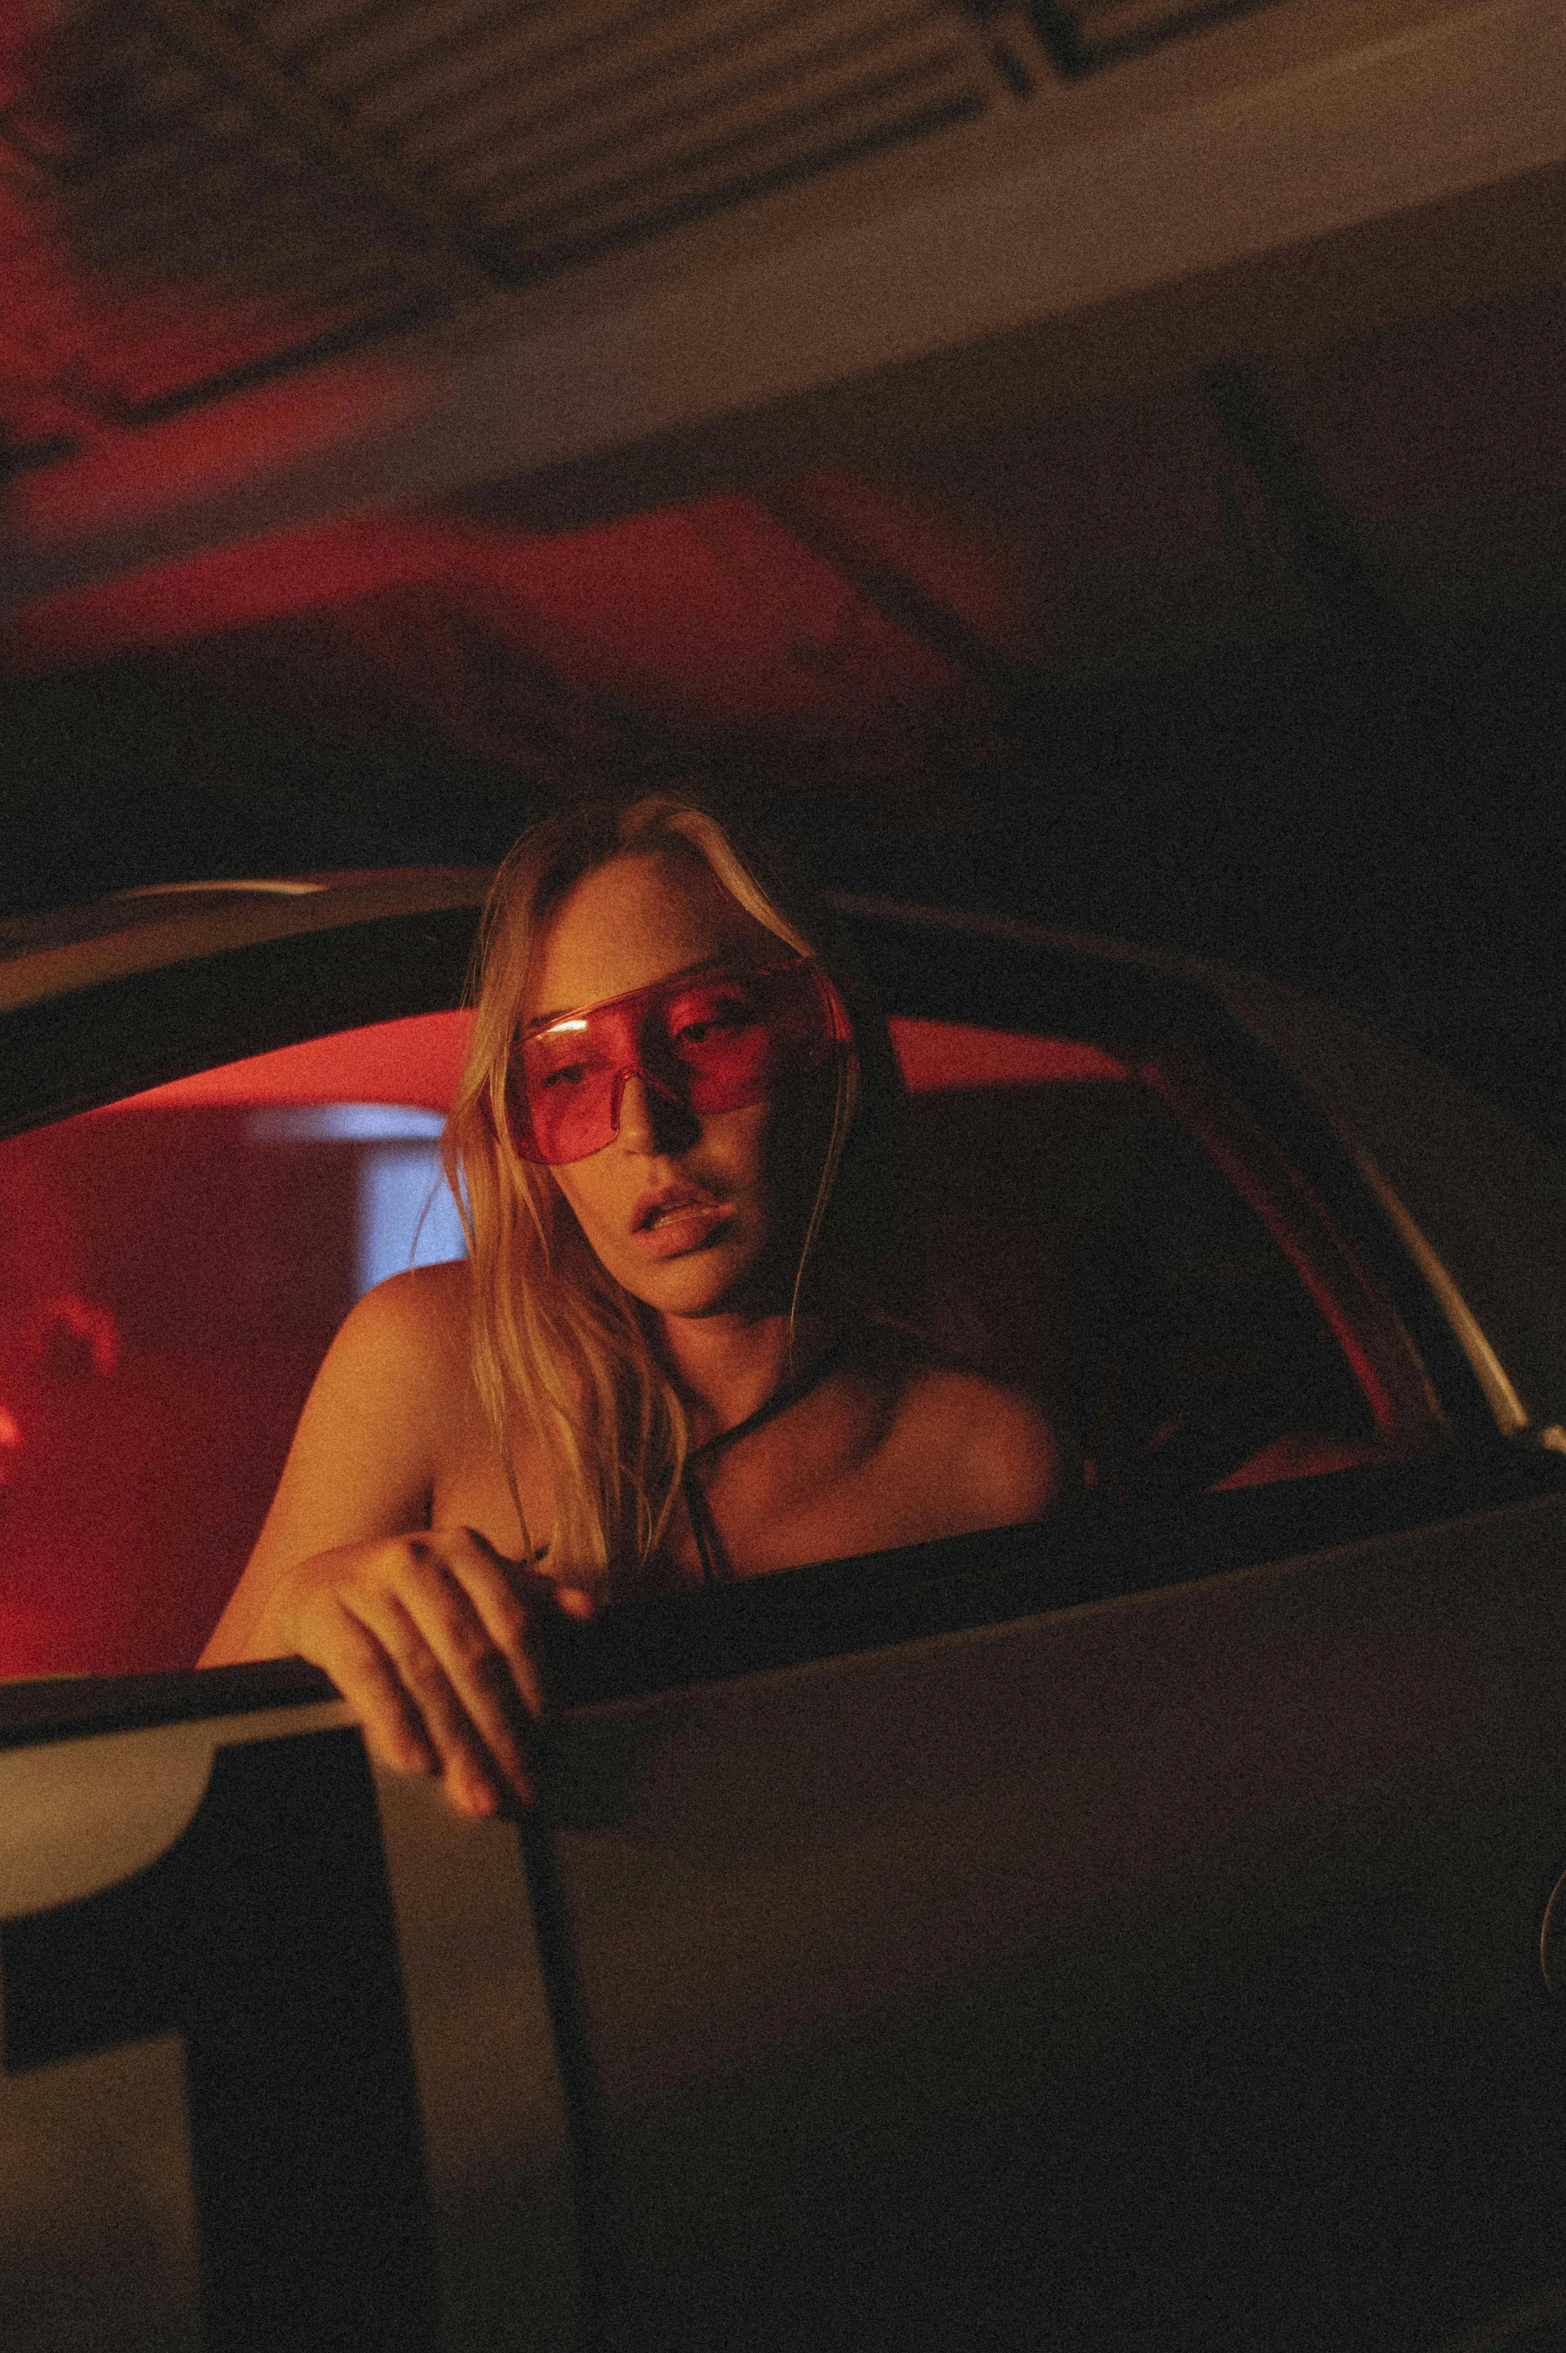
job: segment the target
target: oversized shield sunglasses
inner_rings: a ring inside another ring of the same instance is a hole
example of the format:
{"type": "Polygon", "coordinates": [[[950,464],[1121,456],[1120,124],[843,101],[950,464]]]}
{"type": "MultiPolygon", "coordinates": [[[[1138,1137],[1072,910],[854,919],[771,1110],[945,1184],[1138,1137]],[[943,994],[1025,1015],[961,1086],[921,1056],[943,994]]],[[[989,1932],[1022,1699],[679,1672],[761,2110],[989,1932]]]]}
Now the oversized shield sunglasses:
{"type": "Polygon", "coordinates": [[[758,1103],[798,1073],[828,1061],[850,1034],[844,1009],[831,983],[812,960],[794,957],[776,964],[708,967],[544,1021],[520,1033],[508,1087],[513,1135],[519,1154],[536,1163],[563,1165],[597,1153],[618,1134],[622,1091],[628,1078],[639,1076],[652,1094],[701,1116],[758,1103]]]}

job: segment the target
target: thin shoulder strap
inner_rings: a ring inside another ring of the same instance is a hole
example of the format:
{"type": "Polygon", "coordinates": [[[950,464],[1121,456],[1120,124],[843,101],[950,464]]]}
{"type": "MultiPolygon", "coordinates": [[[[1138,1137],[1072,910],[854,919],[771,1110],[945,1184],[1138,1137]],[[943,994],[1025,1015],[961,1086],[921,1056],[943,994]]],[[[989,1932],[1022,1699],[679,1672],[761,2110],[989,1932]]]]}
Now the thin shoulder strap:
{"type": "Polygon", "coordinates": [[[840,1335],[804,1373],[790,1376],[755,1411],[730,1428],[689,1451],[681,1475],[681,1487],[706,1587],[733,1579],[710,1504],[696,1468],[699,1461],[725,1451],[808,1394],[833,1368],[845,1349],[846,1338],[840,1335]]]}
{"type": "Polygon", "coordinates": [[[722,1562],[722,1581],[732,1581],[732,1571],[723,1552],[711,1507],[692,1460],[688,1457],[681,1474],[682,1491],[702,1572],[703,1586],[712,1587],[719,1579],[714,1556],[722,1562]]]}

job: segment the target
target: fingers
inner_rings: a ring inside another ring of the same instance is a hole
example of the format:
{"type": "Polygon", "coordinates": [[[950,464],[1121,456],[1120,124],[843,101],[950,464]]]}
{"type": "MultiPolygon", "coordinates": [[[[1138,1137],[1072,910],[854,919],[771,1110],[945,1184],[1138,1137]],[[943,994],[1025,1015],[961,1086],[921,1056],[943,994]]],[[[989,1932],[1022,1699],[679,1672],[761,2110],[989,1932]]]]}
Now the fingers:
{"type": "Polygon", "coordinates": [[[400,1681],[391,1661],[368,1628],[344,1611],[339,1656],[332,1659],[328,1671],[357,1708],[372,1754],[397,1771],[431,1774],[439,1770],[440,1759],[425,1730],[421,1716],[400,1681]]]}
{"type": "Polygon", "coordinates": [[[507,1726],[517,1728],[515,1701],[519,1697],[527,1715],[520,1726],[525,1740],[549,1706],[536,1642],[542,1614],[561,1609],[579,1621],[596,1613],[594,1598],[579,1588],[566,1587],[498,1553],[477,1531],[436,1531],[421,1550],[420,1568],[436,1574],[407,1598],[414,1618],[453,1677],[455,1688],[476,1723],[487,1726],[486,1706],[497,1689],[504,1703],[507,1726]]]}
{"type": "Polygon", "coordinates": [[[442,1656],[397,1596],[386,1602],[383,1639],[399,1680],[412,1698],[450,1796],[467,1812],[494,1813],[508,1791],[524,1804],[533,1802],[533,1783],[517,1719],[521,1712],[515,1694],[502,1687],[503,1667],[498,1673],[474,1656],[458,1664],[448,1651],[442,1656]]]}
{"type": "MultiPolygon", "coordinates": [[[[530,1642],[535,1614],[553,1600],[553,1584],[504,1560],[472,1531],[462,1530],[443,1540],[437,1560],[444,1588],[433,1598],[459,1668],[469,1665],[481,1684],[494,1678],[501,1665],[532,1719],[542,1718],[546,1705],[539,1667],[530,1642]]],[[[467,1694],[460,1676],[456,1686],[467,1704],[467,1694]]]]}
{"type": "Polygon", "coordinates": [[[374,1755],[395,1770],[439,1772],[454,1803],[471,1814],[493,1814],[511,1794],[525,1806],[533,1803],[532,1734],[546,1701],[533,1639],[540,1611],[558,1606],[579,1621],[595,1613],[592,1597],[576,1588],[562,1588],[502,1556],[472,1530],[444,1530],[347,1548],[307,1564],[307,1594],[295,1646],[327,1668],[357,1710],[374,1755]]]}

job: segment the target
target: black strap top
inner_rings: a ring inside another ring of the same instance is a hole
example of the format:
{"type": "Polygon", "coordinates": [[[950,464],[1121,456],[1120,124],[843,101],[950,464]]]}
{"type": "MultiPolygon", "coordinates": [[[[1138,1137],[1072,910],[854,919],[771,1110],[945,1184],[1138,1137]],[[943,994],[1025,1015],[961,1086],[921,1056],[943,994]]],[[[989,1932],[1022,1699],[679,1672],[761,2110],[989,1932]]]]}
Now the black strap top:
{"type": "Polygon", "coordinates": [[[696,1466],[729,1448],[809,1394],[841,1358],[847,1341],[840,1335],[806,1371],[789,1376],[756,1410],[729,1429],[721,1432],[688,1452],[681,1476],[681,1487],[706,1587],[731,1580],[733,1573],[724,1553],[721,1538],[696,1466]]]}

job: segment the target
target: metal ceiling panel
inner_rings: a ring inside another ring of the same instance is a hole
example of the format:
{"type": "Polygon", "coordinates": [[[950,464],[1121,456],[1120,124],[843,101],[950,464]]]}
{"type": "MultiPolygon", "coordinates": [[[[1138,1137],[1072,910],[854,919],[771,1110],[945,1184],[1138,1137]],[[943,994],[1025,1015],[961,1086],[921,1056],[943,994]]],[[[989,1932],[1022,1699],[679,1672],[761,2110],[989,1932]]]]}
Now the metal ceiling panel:
{"type": "Polygon", "coordinates": [[[408,175],[462,206],[489,268],[516,281],[550,273],[608,245],[654,234],[676,221],[983,111],[993,83],[976,26],[945,0],[598,0],[409,0],[390,8],[346,0],[335,20],[314,8],[302,39],[294,0],[244,10],[246,35],[408,175]]]}
{"type": "Polygon", "coordinates": [[[1025,103],[1050,65],[1075,73],[1133,37],[1135,46],[1205,20],[1213,11],[1138,0],[1005,0],[65,0],[28,39],[0,38],[0,264],[9,297],[0,312],[0,412],[13,468],[54,455],[64,438],[145,423],[267,376],[566,273],[597,258],[1025,103]]]}

